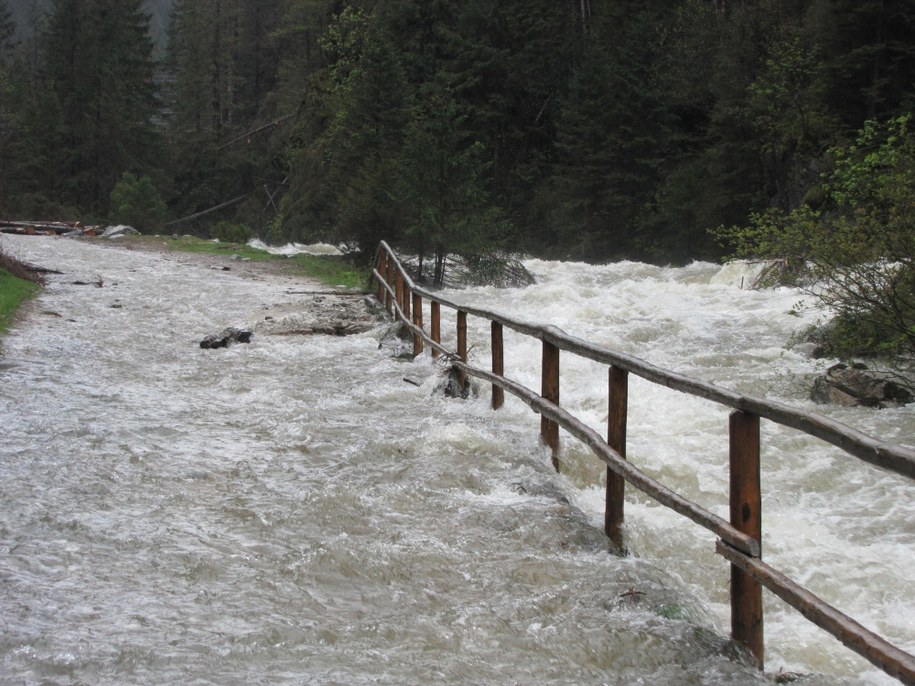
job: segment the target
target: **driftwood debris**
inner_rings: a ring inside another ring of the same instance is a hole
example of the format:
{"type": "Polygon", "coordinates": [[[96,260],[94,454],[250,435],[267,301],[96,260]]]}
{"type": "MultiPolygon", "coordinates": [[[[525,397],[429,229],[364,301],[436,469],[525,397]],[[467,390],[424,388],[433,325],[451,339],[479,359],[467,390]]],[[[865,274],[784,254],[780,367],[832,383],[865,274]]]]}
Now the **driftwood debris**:
{"type": "Polygon", "coordinates": [[[61,235],[87,229],[78,222],[74,221],[67,222],[47,221],[20,221],[0,220],[0,233],[16,234],[21,235],[61,235]]]}

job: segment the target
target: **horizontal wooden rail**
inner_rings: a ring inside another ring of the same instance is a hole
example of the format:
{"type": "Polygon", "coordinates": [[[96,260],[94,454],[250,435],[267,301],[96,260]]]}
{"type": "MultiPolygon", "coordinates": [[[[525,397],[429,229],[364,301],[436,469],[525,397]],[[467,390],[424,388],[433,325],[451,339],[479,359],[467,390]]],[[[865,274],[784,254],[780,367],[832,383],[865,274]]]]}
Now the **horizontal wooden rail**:
{"type": "Polygon", "coordinates": [[[696,380],[658,367],[635,357],[617,353],[570,335],[554,326],[536,325],[483,309],[455,303],[416,286],[386,242],[381,242],[374,277],[379,284],[378,297],[414,336],[414,352],[428,345],[434,357],[445,355],[462,378],[474,377],[492,384],[494,410],[501,406],[503,391],[515,396],[541,416],[541,436],[550,447],[558,469],[558,426],[589,447],[608,468],[606,532],[621,549],[622,500],[623,488],[618,479],[626,481],[664,505],[719,536],[715,550],[731,564],[732,636],[750,650],[762,669],[763,647],[761,588],[766,587],[812,621],[886,673],[911,686],[915,686],[915,658],[855,622],[761,560],[759,421],[760,417],[803,432],[838,447],[861,460],[915,480],[915,450],[881,441],[824,416],[754,397],[741,395],[710,383],[696,380]],[[656,384],[731,408],[731,522],[727,521],[672,491],[625,459],[627,375],[631,373],[656,384]],[[609,366],[610,414],[607,440],[560,406],[558,382],[560,350],[609,366]],[[503,326],[543,342],[542,388],[540,394],[504,376],[503,326]],[[483,370],[467,363],[467,318],[469,314],[492,322],[493,371],[483,370]],[[457,353],[440,345],[440,307],[457,311],[457,353]],[[423,297],[430,301],[432,310],[431,337],[423,330],[421,309],[423,297]]]}

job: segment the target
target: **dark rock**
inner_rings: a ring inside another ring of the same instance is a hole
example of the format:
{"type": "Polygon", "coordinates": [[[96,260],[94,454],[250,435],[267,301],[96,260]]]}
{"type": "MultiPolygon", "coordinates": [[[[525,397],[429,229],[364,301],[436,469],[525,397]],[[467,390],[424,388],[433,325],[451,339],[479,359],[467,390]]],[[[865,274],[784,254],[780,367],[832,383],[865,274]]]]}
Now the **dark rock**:
{"type": "Polygon", "coordinates": [[[206,349],[225,348],[234,343],[249,343],[253,334],[250,330],[239,329],[234,327],[228,327],[219,334],[212,334],[205,337],[200,343],[200,347],[206,349]]]}
{"type": "Polygon", "coordinates": [[[904,385],[892,379],[887,375],[871,370],[865,365],[858,363],[850,365],[840,363],[831,367],[823,374],[815,379],[810,399],[819,404],[836,404],[849,407],[862,406],[879,408],[892,407],[906,404],[914,400],[911,391],[904,385]]]}

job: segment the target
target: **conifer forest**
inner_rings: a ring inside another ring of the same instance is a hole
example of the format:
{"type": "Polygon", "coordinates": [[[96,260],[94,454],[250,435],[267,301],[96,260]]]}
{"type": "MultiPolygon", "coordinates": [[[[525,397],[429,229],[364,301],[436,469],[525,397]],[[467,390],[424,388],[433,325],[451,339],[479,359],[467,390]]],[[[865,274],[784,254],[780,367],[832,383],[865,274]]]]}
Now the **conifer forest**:
{"type": "MultiPolygon", "coordinates": [[[[636,259],[663,263],[718,258],[731,249],[720,242],[723,227],[746,226],[773,211],[787,217],[802,208],[820,209],[836,195],[836,161],[851,160],[864,131],[874,131],[873,146],[907,138],[908,114],[915,109],[915,2],[903,0],[197,0],[0,0],[0,216],[132,224],[143,232],[188,233],[238,240],[256,235],[271,243],[329,241],[372,250],[380,238],[420,256],[497,250],[576,260],[636,259]]],[[[915,144],[890,151],[905,156],[915,169],[915,144]]]]}

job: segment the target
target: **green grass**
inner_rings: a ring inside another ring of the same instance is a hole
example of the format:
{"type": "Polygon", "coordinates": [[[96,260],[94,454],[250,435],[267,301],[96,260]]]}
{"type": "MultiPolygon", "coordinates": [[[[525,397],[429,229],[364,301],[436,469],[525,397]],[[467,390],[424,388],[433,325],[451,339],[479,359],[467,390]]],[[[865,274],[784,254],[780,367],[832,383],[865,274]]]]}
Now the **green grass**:
{"type": "Polygon", "coordinates": [[[236,254],[239,258],[257,261],[275,261],[283,263],[289,273],[314,278],[330,286],[339,286],[366,291],[368,287],[370,270],[355,266],[350,259],[343,256],[319,256],[302,254],[289,257],[277,255],[239,243],[225,243],[187,236],[174,239],[161,236],[133,236],[126,240],[140,243],[147,242],[165,246],[174,251],[220,255],[228,257],[236,254]]]}
{"type": "Polygon", "coordinates": [[[4,333],[12,322],[16,312],[22,303],[34,295],[40,288],[39,284],[16,277],[6,270],[0,267],[0,333],[4,333]]]}

